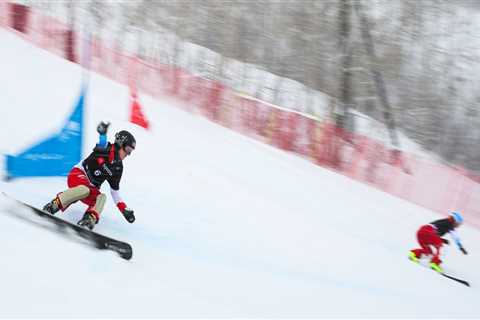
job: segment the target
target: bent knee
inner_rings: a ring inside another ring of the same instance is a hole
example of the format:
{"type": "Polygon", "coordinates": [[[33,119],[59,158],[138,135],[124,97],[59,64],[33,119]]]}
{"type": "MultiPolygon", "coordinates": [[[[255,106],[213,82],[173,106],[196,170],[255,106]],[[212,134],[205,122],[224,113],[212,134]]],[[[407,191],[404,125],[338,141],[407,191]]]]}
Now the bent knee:
{"type": "Polygon", "coordinates": [[[58,195],[58,196],[63,207],[66,207],[75,202],[79,200],[81,200],[89,196],[90,192],[90,190],[87,186],[83,185],[79,185],[79,186],[74,187],[66,190],[58,195]]]}
{"type": "Polygon", "coordinates": [[[73,194],[78,197],[82,197],[79,199],[82,199],[86,197],[90,194],[90,189],[86,186],[84,185],[80,185],[73,188],[71,188],[73,194]]]}

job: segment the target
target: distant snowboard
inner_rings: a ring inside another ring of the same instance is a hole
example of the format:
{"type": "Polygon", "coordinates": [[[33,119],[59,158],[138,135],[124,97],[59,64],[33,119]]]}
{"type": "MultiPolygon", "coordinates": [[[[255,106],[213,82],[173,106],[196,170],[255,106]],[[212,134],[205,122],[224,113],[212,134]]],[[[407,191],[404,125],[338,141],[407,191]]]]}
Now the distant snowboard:
{"type": "Polygon", "coordinates": [[[417,261],[413,261],[412,259],[408,259],[418,265],[422,266],[431,270],[445,277],[450,279],[467,286],[470,287],[470,283],[467,281],[450,275],[443,272],[437,272],[437,271],[432,269],[429,265],[429,263],[426,263],[425,260],[420,259],[417,261]]]}

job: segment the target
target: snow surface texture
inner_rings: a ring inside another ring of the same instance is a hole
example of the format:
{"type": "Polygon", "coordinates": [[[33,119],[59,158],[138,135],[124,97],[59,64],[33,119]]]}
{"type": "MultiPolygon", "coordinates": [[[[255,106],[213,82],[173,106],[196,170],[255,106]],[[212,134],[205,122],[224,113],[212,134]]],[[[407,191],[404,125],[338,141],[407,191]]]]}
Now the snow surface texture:
{"type": "MultiPolygon", "coordinates": [[[[11,200],[0,195],[0,217],[2,248],[0,263],[0,317],[369,317],[480,317],[480,256],[479,230],[465,225],[458,229],[469,255],[464,257],[453,245],[445,248],[443,258],[446,272],[468,280],[473,287],[468,288],[407,260],[407,251],[416,246],[415,233],[419,226],[442,216],[317,166],[305,160],[250,139],[177,108],[173,100],[156,101],[141,95],[140,100],[153,128],[147,131],[128,123],[129,102],[127,88],[92,74],[87,98],[85,154],[90,151],[97,139],[95,128],[100,120],[112,120],[109,136],[121,129],[131,130],[137,138],[137,150],[126,160],[121,189],[124,200],[136,211],[137,221],[129,225],[116,209],[105,185],[102,189],[110,197],[96,231],[131,243],[135,252],[131,261],[122,260],[116,254],[94,249],[77,239],[66,237],[51,231],[51,226],[11,200]]],[[[1,92],[0,152],[16,153],[61,127],[80,92],[81,68],[34,47],[8,32],[0,30],[1,92]]],[[[0,184],[1,188],[40,207],[66,186],[66,178],[31,178],[0,184]]],[[[86,207],[76,203],[61,217],[70,221],[78,220],[86,207]]]]}

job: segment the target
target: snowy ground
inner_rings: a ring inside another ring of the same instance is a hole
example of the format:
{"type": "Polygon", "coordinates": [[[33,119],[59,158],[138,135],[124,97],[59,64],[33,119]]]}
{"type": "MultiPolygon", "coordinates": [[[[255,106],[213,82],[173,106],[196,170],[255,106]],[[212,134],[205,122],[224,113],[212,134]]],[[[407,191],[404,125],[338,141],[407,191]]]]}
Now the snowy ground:
{"type": "MultiPolygon", "coordinates": [[[[112,253],[95,250],[81,242],[52,232],[49,225],[12,201],[0,195],[0,220],[3,255],[0,261],[0,317],[383,317],[480,317],[480,308],[477,304],[480,296],[480,231],[465,224],[459,231],[469,255],[464,257],[452,246],[444,250],[445,271],[471,281],[472,287],[468,288],[414,264],[406,258],[408,250],[415,246],[415,231],[421,225],[441,216],[314,165],[305,160],[249,139],[176,108],[172,100],[155,101],[141,95],[141,102],[153,127],[149,133],[128,123],[128,90],[101,77],[92,76],[88,96],[86,153],[96,141],[95,125],[102,119],[113,121],[110,136],[122,127],[131,130],[137,137],[137,151],[125,161],[125,173],[121,190],[129,206],[136,210],[137,221],[131,225],[122,219],[110,199],[96,231],[130,242],[134,250],[133,260],[125,261],[112,253]]],[[[79,67],[33,47],[7,32],[0,30],[0,93],[0,152],[16,153],[60,127],[79,94],[81,71],[79,67]]],[[[34,178],[0,184],[0,188],[40,206],[65,187],[65,178],[34,178]]],[[[61,217],[74,222],[82,215],[84,208],[79,203],[61,217]]]]}

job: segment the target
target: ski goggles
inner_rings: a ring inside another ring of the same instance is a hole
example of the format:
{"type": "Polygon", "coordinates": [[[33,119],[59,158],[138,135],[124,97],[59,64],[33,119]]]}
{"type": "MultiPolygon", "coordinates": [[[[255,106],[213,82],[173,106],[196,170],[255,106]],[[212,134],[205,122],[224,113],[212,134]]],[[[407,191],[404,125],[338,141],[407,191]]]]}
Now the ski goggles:
{"type": "Polygon", "coordinates": [[[133,152],[134,148],[134,147],[129,146],[125,146],[124,149],[127,155],[129,155],[133,152]]]}

